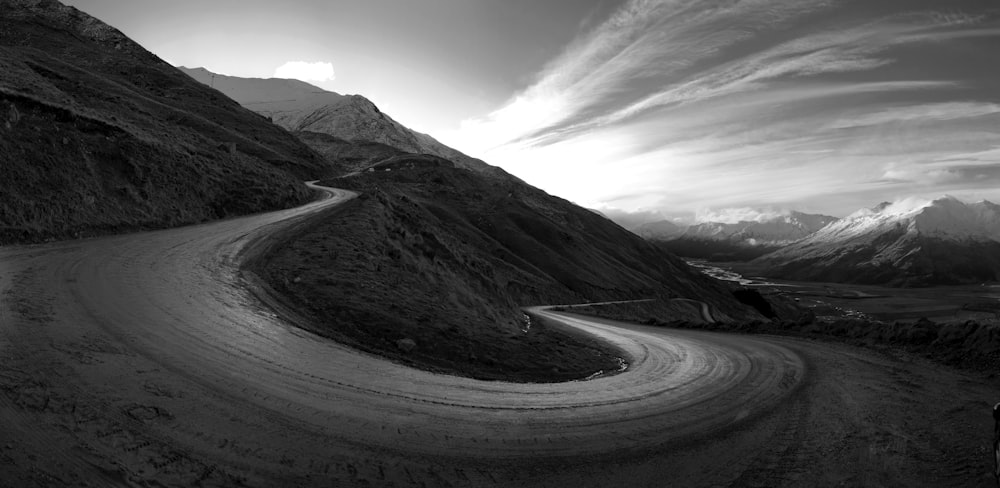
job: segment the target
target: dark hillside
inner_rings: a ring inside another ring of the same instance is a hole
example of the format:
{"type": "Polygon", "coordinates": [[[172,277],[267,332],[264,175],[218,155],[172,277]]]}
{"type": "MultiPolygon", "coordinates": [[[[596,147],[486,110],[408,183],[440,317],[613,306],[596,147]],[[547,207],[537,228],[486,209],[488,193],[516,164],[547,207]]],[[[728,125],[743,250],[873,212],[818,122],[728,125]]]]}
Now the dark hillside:
{"type": "Polygon", "coordinates": [[[293,136],[213,90],[198,83],[134,43],[118,31],[77,10],[54,1],[0,0],[0,173],[0,242],[28,241],[141,228],[171,226],[290,206],[305,201],[309,196],[300,180],[329,174],[321,158],[293,136]]]}
{"type": "Polygon", "coordinates": [[[346,173],[355,172],[368,167],[375,163],[395,156],[409,154],[401,150],[378,142],[364,141],[349,141],[328,134],[304,131],[294,133],[298,138],[325,159],[330,167],[337,171],[338,176],[346,173]]]}
{"type": "Polygon", "coordinates": [[[315,332],[407,363],[481,378],[529,381],[573,379],[616,366],[613,351],[581,343],[576,337],[535,325],[527,334],[520,306],[628,299],[685,297],[703,300],[713,305],[719,318],[760,317],[736,301],[728,289],[603,217],[523,184],[497,180],[460,169],[441,167],[413,167],[384,172],[377,171],[324,182],[328,186],[351,189],[363,194],[353,206],[326,219],[280,249],[257,270],[274,288],[312,314],[315,332]],[[411,339],[416,347],[398,342],[411,339]]]}

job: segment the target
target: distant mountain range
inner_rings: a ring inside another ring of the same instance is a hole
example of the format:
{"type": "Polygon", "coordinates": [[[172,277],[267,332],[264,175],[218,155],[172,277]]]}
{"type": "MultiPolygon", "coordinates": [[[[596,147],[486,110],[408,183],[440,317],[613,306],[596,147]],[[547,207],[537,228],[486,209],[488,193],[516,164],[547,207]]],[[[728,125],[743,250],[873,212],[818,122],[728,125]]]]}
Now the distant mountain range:
{"type": "Polygon", "coordinates": [[[820,281],[908,286],[981,283],[1000,280],[1000,205],[989,202],[965,203],[953,197],[946,196],[932,201],[907,200],[894,203],[884,202],[872,208],[860,210],[842,219],[828,216],[791,212],[780,216],[736,223],[707,222],[684,227],[669,221],[654,222],[635,227],[631,230],[676,255],[712,261],[750,261],[754,271],[766,277],[799,281],[820,281]]]}
{"type": "Polygon", "coordinates": [[[966,204],[950,196],[928,202],[883,203],[870,209],[864,209],[831,224],[803,239],[754,261],[764,267],[766,276],[795,280],[882,284],[905,286],[972,283],[995,281],[1000,277],[1000,206],[987,201],[966,204]]]}
{"type": "Polygon", "coordinates": [[[459,167],[487,175],[507,179],[514,178],[501,169],[466,155],[441,143],[429,135],[410,130],[381,111],[368,99],[359,95],[343,95],[297,80],[273,78],[266,79],[234,77],[213,73],[203,68],[182,68],[178,68],[199,82],[213,87],[247,108],[267,118],[290,132],[304,135],[303,140],[322,154],[333,154],[333,163],[345,165],[341,152],[345,150],[358,151],[342,142],[376,144],[382,147],[369,147],[371,154],[358,160],[358,167],[346,166],[345,171],[356,170],[382,158],[393,156],[392,150],[410,153],[435,155],[452,161],[459,167]]]}
{"type": "Polygon", "coordinates": [[[743,221],[735,223],[707,222],[683,227],[668,221],[660,221],[641,225],[632,231],[649,240],[659,241],[659,245],[674,253],[682,256],[720,261],[743,261],[753,259],[809,236],[837,219],[831,216],[808,214],[793,211],[786,214],[750,221],[743,221]]]}

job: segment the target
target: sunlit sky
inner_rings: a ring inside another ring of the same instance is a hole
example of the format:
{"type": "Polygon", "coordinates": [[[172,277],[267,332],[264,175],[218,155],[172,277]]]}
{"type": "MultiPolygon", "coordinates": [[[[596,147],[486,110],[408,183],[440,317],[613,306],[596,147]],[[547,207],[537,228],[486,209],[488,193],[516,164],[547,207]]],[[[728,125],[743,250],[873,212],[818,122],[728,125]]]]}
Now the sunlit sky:
{"type": "Polygon", "coordinates": [[[401,123],[506,170],[553,194],[616,216],[634,212],[636,218],[716,219],[789,209],[842,216],[883,201],[950,194],[965,200],[1000,199],[1000,3],[995,0],[615,0],[307,0],[301,1],[215,0],[72,0],[65,2],[106,21],[170,63],[244,77],[296,77],[335,92],[364,95],[401,123]]]}

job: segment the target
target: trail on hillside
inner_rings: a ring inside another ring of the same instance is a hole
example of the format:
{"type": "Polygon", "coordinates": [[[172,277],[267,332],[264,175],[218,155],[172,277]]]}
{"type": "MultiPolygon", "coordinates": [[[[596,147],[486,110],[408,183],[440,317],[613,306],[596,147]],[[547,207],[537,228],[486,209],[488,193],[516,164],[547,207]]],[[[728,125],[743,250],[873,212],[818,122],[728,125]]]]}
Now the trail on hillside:
{"type": "Polygon", "coordinates": [[[0,486],[61,486],[87,483],[131,485],[204,486],[354,486],[606,486],[614,482],[638,486],[734,486],[935,485],[972,486],[988,482],[989,410],[997,384],[919,363],[908,363],[851,349],[784,338],[741,336],[623,324],[537,309],[532,312],[611,342],[629,354],[627,372],[586,381],[545,384],[486,382],[416,370],[341,346],[294,327],[261,303],[240,268],[242,261],[268,249],[285,232],[355,196],[349,192],[326,188],[328,197],[300,208],[184,228],[35,246],[0,248],[0,486]]]}

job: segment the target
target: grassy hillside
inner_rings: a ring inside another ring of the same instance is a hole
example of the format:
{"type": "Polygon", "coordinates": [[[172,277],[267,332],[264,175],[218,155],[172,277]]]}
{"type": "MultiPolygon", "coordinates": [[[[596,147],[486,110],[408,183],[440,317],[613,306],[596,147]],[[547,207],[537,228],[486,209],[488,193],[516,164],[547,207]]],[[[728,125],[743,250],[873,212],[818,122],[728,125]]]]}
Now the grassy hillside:
{"type": "Polygon", "coordinates": [[[711,303],[720,317],[745,318],[760,317],[734,299],[729,290],[607,219],[521,183],[503,183],[462,169],[397,165],[396,171],[367,173],[323,182],[331,186],[363,192],[352,207],[336,214],[287,243],[256,270],[277,291],[311,314],[314,331],[366,350],[421,367],[484,378],[523,381],[567,380],[618,367],[615,352],[537,323],[528,327],[519,306],[644,298],[694,297],[711,303]]]}
{"type": "Polygon", "coordinates": [[[165,227],[291,206],[310,198],[300,180],[329,174],[321,157],[286,132],[170,66],[112,28],[75,9],[54,1],[2,0],[0,20],[0,174],[0,242],[32,241],[141,228],[165,227]]]}

